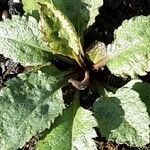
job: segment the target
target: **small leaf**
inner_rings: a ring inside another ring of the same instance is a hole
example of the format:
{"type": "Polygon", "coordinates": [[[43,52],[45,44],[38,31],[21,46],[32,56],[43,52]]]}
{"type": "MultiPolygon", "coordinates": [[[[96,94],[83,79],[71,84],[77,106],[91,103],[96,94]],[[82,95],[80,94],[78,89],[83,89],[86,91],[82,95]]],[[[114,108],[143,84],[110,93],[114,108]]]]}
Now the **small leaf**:
{"type": "Polygon", "coordinates": [[[104,43],[100,42],[97,42],[93,44],[93,45],[88,48],[86,53],[91,61],[95,64],[99,62],[100,61],[101,61],[106,57],[107,53],[106,47],[104,43]]]}
{"type": "Polygon", "coordinates": [[[24,7],[23,8],[26,14],[29,15],[33,16],[34,17],[38,20],[39,20],[39,12],[38,12],[40,8],[37,2],[37,0],[22,0],[23,5],[24,7]]]}
{"type": "Polygon", "coordinates": [[[0,54],[2,54],[6,57],[10,58],[17,62],[20,62],[22,65],[27,66],[38,65],[46,63],[51,58],[52,54],[51,55],[46,45],[42,40],[42,36],[39,31],[38,26],[38,24],[34,18],[30,17],[28,22],[25,18],[22,19],[18,17],[13,17],[13,19],[11,20],[5,20],[4,22],[0,22],[0,42],[1,40],[0,49],[0,54]]]}
{"type": "Polygon", "coordinates": [[[37,0],[23,0],[24,10],[27,14],[28,13],[33,14],[31,13],[35,10],[38,10],[39,8],[39,4],[38,6],[37,0]]]}
{"type": "Polygon", "coordinates": [[[51,66],[44,67],[37,71],[27,74],[20,74],[18,78],[12,80],[7,83],[7,87],[4,87],[0,92],[0,144],[1,150],[15,149],[15,150],[22,146],[34,135],[45,130],[46,128],[50,128],[51,124],[55,119],[58,115],[62,114],[62,110],[64,109],[64,105],[61,88],[65,83],[64,79],[64,74],[51,65],[51,66]]]}
{"type": "Polygon", "coordinates": [[[99,125],[100,132],[101,132],[103,136],[107,137],[109,140],[113,140],[117,142],[118,143],[123,144],[125,143],[131,146],[135,146],[140,147],[145,145],[149,143],[150,135],[150,127],[149,129],[150,121],[150,96],[149,92],[150,88],[150,84],[146,83],[143,83],[139,80],[134,80],[132,81],[131,81],[126,85],[118,90],[115,94],[110,93],[109,92],[108,97],[102,97],[98,99],[97,100],[94,104],[94,113],[99,125]]]}
{"type": "Polygon", "coordinates": [[[93,140],[92,138],[96,137],[96,134],[93,128],[94,127],[97,125],[95,120],[91,112],[80,107],[79,106],[78,102],[79,100],[79,96],[77,95],[75,96],[74,97],[73,104],[68,108],[65,110],[64,111],[63,115],[56,120],[54,124],[52,129],[44,139],[38,142],[38,149],[43,150],[49,149],[53,150],[57,150],[61,149],[66,150],[97,150],[96,145],[93,140]]]}
{"type": "Polygon", "coordinates": [[[95,19],[99,12],[98,13],[98,8],[103,5],[103,0],[60,0],[52,0],[56,7],[62,11],[69,19],[73,24],[78,34],[78,35],[83,36],[83,31],[88,28],[88,27],[94,23],[95,19]]]}
{"type": "Polygon", "coordinates": [[[146,75],[146,72],[150,71],[150,47],[149,49],[150,43],[150,16],[138,16],[140,17],[136,17],[129,20],[124,21],[121,27],[119,27],[115,33],[115,40],[113,44],[108,45],[107,51],[110,58],[110,59],[107,64],[107,66],[113,74],[117,75],[118,76],[127,77],[128,75],[134,78],[138,75],[142,75],[140,76],[146,75]]]}
{"type": "Polygon", "coordinates": [[[55,54],[60,54],[66,56],[68,56],[77,60],[78,60],[78,56],[81,51],[82,53],[82,48],[80,43],[80,39],[78,37],[74,28],[69,20],[57,9],[55,7],[52,3],[48,2],[40,2],[41,8],[41,30],[44,36],[44,42],[45,40],[50,48],[50,50],[55,54]]]}

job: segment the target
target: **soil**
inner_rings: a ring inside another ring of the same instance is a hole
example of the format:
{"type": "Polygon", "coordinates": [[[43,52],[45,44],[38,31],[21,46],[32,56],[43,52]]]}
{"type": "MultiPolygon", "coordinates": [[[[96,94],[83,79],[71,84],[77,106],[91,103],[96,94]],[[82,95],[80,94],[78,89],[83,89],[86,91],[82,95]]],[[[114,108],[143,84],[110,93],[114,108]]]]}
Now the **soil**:
{"type": "MultiPolygon", "coordinates": [[[[106,45],[112,42],[114,38],[114,30],[118,28],[122,23],[125,19],[130,19],[130,18],[135,16],[144,15],[146,16],[150,14],[150,0],[104,0],[104,4],[99,10],[99,15],[96,17],[95,22],[92,26],[85,31],[84,36],[84,49],[88,48],[90,45],[96,41],[100,41],[105,43],[106,45]]],[[[24,71],[24,67],[19,64],[8,58],[4,58],[1,54],[0,57],[0,88],[4,86],[6,81],[14,77],[19,73],[23,72],[24,71]]],[[[0,0],[0,19],[2,22],[2,18],[5,17],[11,18],[11,15],[18,15],[22,16],[24,12],[23,7],[21,1],[18,3],[14,3],[13,0],[0,0]]],[[[97,131],[98,137],[94,139],[97,144],[97,146],[98,150],[102,149],[107,150],[128,150],[132,149],[133,150],[138,150],[141,148],[133,147],[129,147],[125,144],[119,145],[116,143],[108,142],[105,138],[101,136],[101,135],[96,128],[95,130],[97,131]]],[[[106,67],[102,73],[101,71],[101,76],[96,77],[99,80],[103,80],[113,87],[120,87],[125,84],[128,80],[131,80],[129,78],[125,80],[121,78],[116,77],[110,73],[108,69],[106,67]]],[[[90,95],[90,92],[88,88],[87,90],[82,93],[83,94],[83,98],[81,102],[82,106],[88,109],[91,109],[91,106],[93,102],[96,96],[97,95],[90,95]],[[90,97],[93,101],[88,101],[86,100],[90,97]],[[89,93],[86,97],[84,92],[89,93]]],[[[27,142],[21,150],[35,150],[36,148],[36,143],[39,137],[36,135],[28,142],[27,142]]],[[[149,72],[146,76],[142,77],[140,77],[142,80],[150,83],[150,74],[149,72]]],[[[150,145],[145,146],[141,149],[146,149],[146,150],[150,149],[150,145]]],[[[68,88],[64,87],[64,93],[67,93],[68,88]]],[[[68,100],[65,104],[69,104],[68,100]]]]}

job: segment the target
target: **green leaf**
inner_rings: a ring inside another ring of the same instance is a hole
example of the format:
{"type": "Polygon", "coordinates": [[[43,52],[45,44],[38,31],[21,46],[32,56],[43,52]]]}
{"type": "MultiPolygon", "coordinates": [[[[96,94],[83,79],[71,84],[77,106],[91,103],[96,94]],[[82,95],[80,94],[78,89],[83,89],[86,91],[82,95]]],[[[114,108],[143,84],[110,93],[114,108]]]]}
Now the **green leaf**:
{"type": "Polygon", "coordinates": [[[95,22],[95,18],[98,14],[98,8],[103,5],[103,0],[60,0],[52,0],[56,7],[62,11],[69,19],[73,24],[75,28],[78,33],[78,35],[83,36],[83,31],[86,29],[95,22]]]}
{"type": "Polygon", "coordinates": [[[41,6],[41,30],[44,36],[44,42],[45,40],[50,48],[50,50],[55,54],[60,54],[66,56],[68,56],[77,60],[78,60],[78,57],[79,53],[83,53],[82,50],[79,37],[78,37],[76,32],[72,24],[68,19],[67,17],[63,15],[63,13],[56,8],[52,3],[45,1],[43,2],[39,2],[41,6]]]}
{"type": "Polygon", "coordinates": [[[101,61],[106,57],[107,53],[106,47],[104,43],[100,42],[97,42],[95,43],[88,48],[86,53],[89,59],[95,64],[99,62],[100,61],[101,61]]]}
{"type": "Polygon", "coordinates": [[[97,100],[94,104],[94,114],[98,122],[100,131],[102,135],[106,137],[110,140],[114,140],[118,143],[125,143],[131,146],[135,146],[140,147],[145,145],[149,143],[150,135],[150,126],[149,128],[150,122],[150,96],[149,92],[150,88],[150,84],[146,83],[143,83],[139,80],[133,80],[123,87],[117,90],[118,91],[114,94],[110,93],[109,92],[108,97],[102,97],[98,99],[97,100]]]}
{"type": "Polygon", "coordinates": [[[28,13],[33,14],[31,13],[35,10],[38,10],[39,8],[39,4],[38,6],[37,0],[24,0],[22,1],[24,6],[25,7],[23,7],[25,12],[28,13]]]}
{"type": "Polygon", "coordinates": [[[118,76],[127,77],[128,75],[134,78],[138,75],[142,75],[140,76],[146,75],[146,72],[150,71],[150,21],[150,16],[138,16],[140,17],[136,17],[129,20],[124,21],[121,27],[119,27],[115,33],[115,40],[113,44],[108,45],[107,51],[110,58],[110,59],[107,64],[108,67],[112,73],[118,76]]]}
{"type": "Polygon", "coordinates": [[[50,65],[42,68],[38,71],[26,74],[21,74],[18,78],[14,79],[7,83],[7,87],[4,87],[0,92],[0,144],[1,150],[15,149],[15,150],[22,146],[34,135],[45,130],[46,128],[50,128],[51,124],[55,119],[58,115],[62,114],[62,110],[64,109],[64,105],[61,88],[65,83],[64,77],[64,73],[61,72],[54,67],[55,66],[50,65]]]}
{"type": "Polygon", "coordinates": [[[38,12],[40,8],[37,2],[37,0],[22,0],[23,5],[24,7],[23,8],[26,14],[29,15],[33,16],[34,17],[35,17],[38,21],[40,17],[39,16],[39,12],[38,12]]]}
{"type": "Polygon", "coordinates": [[[92,138],[96,137],[96,134],[93,128],[94,127],[97,125],[95,120],[91,112],[80,107],[78,101],[79,101],[79,97],[80,96],[76,95],[74,97],[73,103],[69,108],[65,109],[63,115],[56,120],[54,124],[52,129],[43,140],[39,141],[38,144],[37,148],[41,150],[49,150],[47,149],[56,150],[61,150],[59,149],[66,150],[97,150],[96,145],[93,140],[92,138]]]}
{"type": "Polygon", "coordinates": [[[38,28],[38,24],[34,18],[31,17],[30,16],[28,21],[24,18],[21,19],[21,18],[13,16],[12,20],[4,20],[4,22],[0,22],[0,42],[1,40],[0,49],[0,54],[2,54],[6,57],[10,58],[17,62],[20,62],[22,65],[27,66],[38,65],[46,63],[51,57],[52,55],[49,51],[47,46],[45,45],[47,44],[42,41],[42,36],[38,28]]]}

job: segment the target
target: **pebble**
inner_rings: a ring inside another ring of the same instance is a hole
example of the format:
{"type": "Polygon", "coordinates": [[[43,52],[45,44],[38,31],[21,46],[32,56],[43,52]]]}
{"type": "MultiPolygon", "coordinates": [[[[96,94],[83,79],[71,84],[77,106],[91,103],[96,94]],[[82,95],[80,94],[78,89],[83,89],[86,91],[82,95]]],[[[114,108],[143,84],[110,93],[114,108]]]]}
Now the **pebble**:
{"type": "Polygon", "coordinates": [[[9,16],[8,10],[4,10],[2,13],[2,19],[4,20],[10,17],[9,16]]]}
{"type": "Polygon", "coordinates": [[[13,0],[14,3],[20,3],[22,1],[18,0],[13,0]]]}

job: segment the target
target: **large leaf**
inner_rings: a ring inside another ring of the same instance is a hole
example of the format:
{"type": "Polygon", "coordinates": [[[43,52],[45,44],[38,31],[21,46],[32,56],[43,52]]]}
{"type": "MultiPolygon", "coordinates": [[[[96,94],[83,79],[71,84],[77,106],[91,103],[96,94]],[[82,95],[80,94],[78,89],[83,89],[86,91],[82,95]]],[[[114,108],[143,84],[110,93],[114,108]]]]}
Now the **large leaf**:
{"type": "Polygon", "coordinates": [[[66,16],[64,16],[62,12],[57,9],[53,4],[48,1],[48,3],[46,0],[43,2],[39,2],[41,6],[41,30],[44,36],[44,42],[45,40],[50,48],[50,50],[55,54],[60,54],[66,56],[68,56],[77,60],[78,60],[78,57],[79,53],[83,53],[82,50],[79,37],[78,37],[76,32],[72,24],[68,19],[66,16]]]}
{"type": "Polygon", "coordinates": [[[38,24],[34,18],[30,17],[28,21],[24,18],[20,19],[22,18],[16,17],[14,16],[12,20],[4,20],[4,22],[0,22],[0,42],[1,40],[0,47],[0,54],[2,54],[6,57],[13,59],[13,60],[21,63],[26,66],[31,65],[39,65],[45,63],[50,59],[51,55],[48,51],[48,49],[46,45],[42,40],[42,36],[39,31],[38,24]]]}
{"type": "Polygon", "coordinates": [[[57,119],[51,131],[43,140],[39,141],[38,145],[38,149],[41,150],[66,150],[96,150],[96,145],[93,140],[92,138],[96,137],[96,134],[93,128],[94,127],[97,125],[95,120],[91,112],[80,107],[79,108],[78,100],[79,102],[79,97],[76,95],[74,98],[73,104],[68,108],[65,110],[64,111],[63,115],[57,119]]]}
{"type": "Polygon", "coordinates": [[[10,81],[7,85],[7,87],[3,88],[0,92],[0,149],[3,150],[13,149],[15,150],[24,145],[31,137],[37,133],[45,130],[45,128],[49,128],[54,121],[56,117],[62,113],[64,106],[61,89],[60,89],[65,82],[64,79],[62,80],[64,73],[62,73],[53,66],[44,67],[37,71],[32,73],[24,74],[19,75],[19,77],[10,81]]]}
{"type": "Polygon", "coordinates": [[[107,64],[108,67],[112,73],[118,76],[126,77],[128,75],[132,77],[133,78],[137,76],[138,75],[145,75],[147,71],[150,71],[150,21],[150,16],[138,16],[140,17],[136,17],[129,20],[124,21],[121,27],[119,27],[115,33],[115,39],[114,43],[109,45],[107,49],[110,59],[107,64]]]}
{"type": "Polygon", "coordinates": [[[61,10],[69,19],[73,24],[75,28],[79,35],[83,36],[83,31],[88,28],[88,27],[94,23],[95,19],[95,18],[98,14],[98,8],[103,5],[103,0],[52,0],[57,8],[61,10]]]}
{"type": "Polygon", "coordinates": [[[94,105],[94,113],[99,125],[100,132],[103,133],[101,134],[111,140],[114,140],[119,143],[125,143],[131,146],[143,146],[149,143],[150,135],[150,127],[149,129],[150,121],[150,93],[149,95],[150,88],[150,84],[146,83],[143,83],[139,80],[133,80],[123,87],[117,90],[118,91],[114,94],[110,93],[107,97],[102,97],[98,99],[97,100],[94,105]]]}

